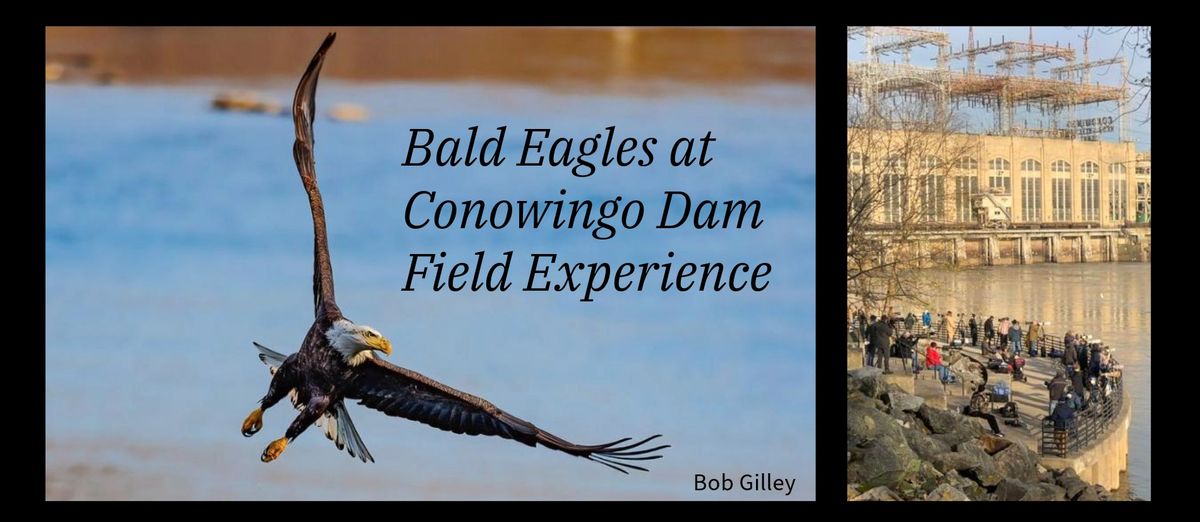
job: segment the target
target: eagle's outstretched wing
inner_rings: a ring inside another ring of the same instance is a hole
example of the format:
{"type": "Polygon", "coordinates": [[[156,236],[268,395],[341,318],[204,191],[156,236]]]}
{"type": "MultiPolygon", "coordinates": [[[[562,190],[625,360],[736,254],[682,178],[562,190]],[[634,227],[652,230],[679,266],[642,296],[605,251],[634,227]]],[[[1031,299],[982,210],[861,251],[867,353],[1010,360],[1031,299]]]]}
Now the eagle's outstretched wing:
{"type": "MultiPolygon", "coordinates": [[[[328,439],[334,442],[338,449],[345,449],[352,457],[356,457],[365,462],[374,462],[373,458],[356,429],[351,419],[343,401],[339,401],[316,421],[316,425],[322,429],[328,439]]],[[[259,351],[259,359],[268,366],[272,376],[287,359],[284,355],[274,351],[254,341],[254,344],[259,351]]],[[[298,403],[294,389],[289,395],[295,408],[302,411],[306,405],[298,403]]]]}
{"type": "Polygon", "coordinates": [[[625,468],[647,471],[647,469],[627,462],[657,459],[663,455],[653,453],[670,446],[643,447],[646,443],[661,436],[656,435],[634,443],[627,443],[628,438],[600,445],[577,445],[550,434],[530,423],[505,412],[483,399],[452,388],[411,370],[399,367],[379,359],[372,358],[355,367],[355,373],[346,386],[346,398],[359,400],[361,404],[388,414],[421,422],[440,429],[466,435],[491,435],[515,440],[531,446],[539,445],[602,463],[626,474],[625,468]]]}
{"type": "Polygon", "coordinates": [[[314,266],[313,283],[315,315],[319,317],[339,314],[334,298],[334,287],[322,198],[318,188],[315,168],[313,122],[315,115],[315,97],[319,74],[327,51],[334,41],[336,34],[330,32],[314,56],[300,81],[296,91],[292,109],[296,137],[293,147],[294,159],[309,200],[314,226],[314,266]]]}

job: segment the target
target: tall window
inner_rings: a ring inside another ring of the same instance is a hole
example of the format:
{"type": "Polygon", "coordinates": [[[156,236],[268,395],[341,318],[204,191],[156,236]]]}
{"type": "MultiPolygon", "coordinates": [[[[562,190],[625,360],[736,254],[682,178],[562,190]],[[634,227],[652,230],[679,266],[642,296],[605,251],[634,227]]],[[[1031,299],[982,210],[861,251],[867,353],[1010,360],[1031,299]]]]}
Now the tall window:
{"type": "Polygon", "coordinates": [[[1111,163],[1108,168],[1110,174],[1122,175],[1123,177],[1127,171],[1125,165],[1121,163],[1111,163]]]}
{"type": "Polygon", "coordinates": [[[956,176],[956,189],[955,193],[956,201],[956,217],[959,222],[973,222],[971,197],[979,192],[979,185],[977,176],[956,176]]]}
{"type": "Polygon", "coordinates": [[[1052,216],[1054,221],[1063,222],[1067,222],[1071,220],[1071,188],[1070,179],[1066,178],[1057,178],[1052,180],[1052,216]]]}
{"type": "Polygon", "coordinates": [[[1040,177],[1028,176],[1022,176],[1022,217],[1025,222],[1039,222],[1042,218],[1042,186],[1040,177]]]}
{"type": "Polygon", "coordinates": [[[895,155],[887,158],[886,163],[888,173],[883,176],[884,201],[885,213],[885,221],[892,223],[902,222],[905,217],[905,212],[908,207],[908,187],[905,177],[907,166],[906,159],[902,156],[895,155]]]}
{"type": "Polygon", "coordinates": [[[1068,162],[1061,160],[1057,160],[1051,164],[1051,172],[1060,173],[1071,173],[1071,166],[1068,162]]]}
{"type": "Polygon", "coordinates": [[[918,195],[920,203],[922,206],[922,220],[928,222],[941,221],[941,217],[945,211],[945,201],[946,199],[944,181],[944,176],[934,175],[925,175],[920,177],[920,183],[918,187],[918,195]]]}
{"type": "Polygon", "coordinates": [[[1042,166],[1040,162],[1034,159],[1027,159],[1021,162],[1022,204],[1022,219],[1026,222],[1036,222],[1041,221],[1042,217],[1041,207],[1042,203],[1041,190],[1041,174],[1042,166]]]}
{"type": "Polygon", "coordinates": [[[1083,221],[1099,221],[1099,209],[1100,181],[1097,179],[1083,179],[1081,182],[1081,217],[1083,221]]]}
{"type": "Polygon", "coordinates": [[[905,180],[900,174],[887,174],[882,177],[884,196],[884,201],[885,221],[891,223],[898,223],[904,220],[904,211],[907,206],[907,193],[905,180]]]}
{"type": "Polygon", "coordinates": [[[1098,164],[1090,161],[1087,161],[1082,164],[1080,168],[1080,172],[1086,174],[1098,174],[1100,171],[1098,164]]]}
{"type": "Polygon", "coordinates": [[[1126,193],[1126,181],[1123,179],[1110,179],[1108,199],[1109,203],[1109,219],[1120,222],[1127,220],[1126,193]]]}
{"type": "Polygon", "coordinates": [[[1004,193],[1011,193],[1010,162],[1002,158],[994,158],[988,162],[990,174],[989,177],[989,189],[998,189],[1004,193]]]}
{"type": "Polygon", "coordinates": [[[958,169],[965,170],[974,171],[978,170],[978,161],[972,157],[963,157],[958,160],[957,165],[958,169]]]}

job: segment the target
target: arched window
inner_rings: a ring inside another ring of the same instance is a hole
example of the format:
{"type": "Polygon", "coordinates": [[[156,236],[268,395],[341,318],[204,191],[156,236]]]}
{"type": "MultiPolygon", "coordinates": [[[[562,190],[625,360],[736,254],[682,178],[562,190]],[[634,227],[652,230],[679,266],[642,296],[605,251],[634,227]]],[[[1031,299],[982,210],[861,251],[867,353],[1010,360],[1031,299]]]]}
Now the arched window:
{"type": "Polygon", "coordinates": [[[939,158],[935,156],[923,156],[920,162],[920,166],[923,170],[926,169],[936,169],[941,166],[941,162],[939,158]]]}
{"type": "Polygon", "coordinates": [[[1067,173],[1071,172],[1071,166],[1068,162],[1061,160],[1057,160],[1051,164],[1051,172],[1058,172],[1067,173]]]}
{"type": "Polygon", "coordinates": [[[1039,161],[1032,159],[1025,159],[1021,164],[1021,170],[1024,172],[1040,172],[1042,169],[1041,163],[1039,161]]]}
{"type": "Polygon", "coordinates": [[[861,167],[864,163],[864,155],[860,153],[856,152],[849,153],[849,159],[848,161],[850,166],[861,167]]]}
{"type": "Polygon", "coordinates": [[[997,157],[989,161],[989,169],[993,171],[1010,171],[1010,162],[1005,159],[997,157]]]}
{"type": "Polygon", "coordinates": [[[887,160],[887,166],[890,170],[895,171],[901,171],[905,170],[907,166],[906,159],[902,156],[895,155],[897,156],[890,156],[887,160]]]}
{"type": "Polygon", "coordinates": [[[1083,163],[1080,168],[1081,173],[1088,174],[1098,174],[1100,171],[1099,164],[1089,161],[1083,163]]]}
{"type": "Polygon", "coordinates": [[[1111,163],[1108,170],[1110,174],[1114,174],[1125,175],[1127,171],[1126,166],[1122,163],[1111,163]]]}
{"type": "Polygon", "coordinates": [[[975,158],[971,157],[963,157],[958,159],[957,166],[958,168],[964,170],[978,170],[978,162],[975,158]]]}

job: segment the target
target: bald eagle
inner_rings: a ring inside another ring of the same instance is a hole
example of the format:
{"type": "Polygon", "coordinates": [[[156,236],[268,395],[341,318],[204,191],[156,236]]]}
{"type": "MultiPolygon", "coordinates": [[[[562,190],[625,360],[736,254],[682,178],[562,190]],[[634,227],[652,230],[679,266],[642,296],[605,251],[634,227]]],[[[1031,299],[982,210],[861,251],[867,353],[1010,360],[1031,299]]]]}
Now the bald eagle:
{"type": "Polygon", "coordinates": [[[255,342],[261,360],[269,366],[272,377],[266,394],[242,424],[242,434],[248,438],[261,430],[263,412],[288,395],[299,413],[282,437],[270,443],[260,456],[263,463],[277,459],[290,443],[315,422],[337,446],[365,462],[374,461],[353,424],[345,404],[348,399],[391,416],[402,417],[458,434],[499,436],[531,446],[539,445],[600,463],[624,473],[626,469],[648,471],[629,461],[645,461],[662,457],[655,453],[670,446],[646,447],[657,435],[632,443],[626,438],[600,445],[579,445],[566,441],[479,398],[378,358],[374,352],[391,355],[393,344],[378,331],[368,326],[354,323],[343,315],[334,299],[334,287],[322,200],[317,184],[313,148],[314,101],[319,74],[326,54],[336,37],[331,32],[316,52],[299,83],[292,107],[296,137],[292,153],[309,201],[314,227],[314,269],[313,282],[315,318],[297,353],[286,356],[255,342]]]}

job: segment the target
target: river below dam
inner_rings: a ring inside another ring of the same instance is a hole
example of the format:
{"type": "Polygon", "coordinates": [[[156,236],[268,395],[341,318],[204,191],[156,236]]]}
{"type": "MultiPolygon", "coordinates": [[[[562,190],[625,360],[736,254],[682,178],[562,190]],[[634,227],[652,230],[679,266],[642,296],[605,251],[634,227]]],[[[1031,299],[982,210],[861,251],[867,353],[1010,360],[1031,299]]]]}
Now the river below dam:
{"type": "Polygon", "coordinates": [[[1128,483],[1132,497],[1150,500],[1151,494],[1151,263],[1090,263],[1086,264],[1043,264],[951,270],[927,270],[922,275],[936,289],[929,301],[938,309],[929,311],[934,314],[951,310],[957,315],[981,314],[980,323],[988,316],[1017,318],[1022,322],[1041,321],[1047,334],[1062,336],[1068,329],[1098,337],[1115,349],[1114,356],[1126,367],[1127,389],[1133,402],[1133,416],[1130,431],[1128,483]]]}

